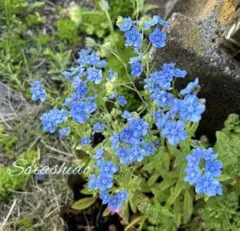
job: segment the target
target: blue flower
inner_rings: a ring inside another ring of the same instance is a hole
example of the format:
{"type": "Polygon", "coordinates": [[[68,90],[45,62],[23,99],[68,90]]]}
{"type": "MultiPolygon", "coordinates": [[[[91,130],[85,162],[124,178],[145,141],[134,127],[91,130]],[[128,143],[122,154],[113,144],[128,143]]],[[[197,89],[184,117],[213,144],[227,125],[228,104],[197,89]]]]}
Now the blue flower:
{"type": "Polygon", "coordinates": [[[97,160],[102,159],[103,154],[104,156],[105,150],[102,148],[95,148],[96,155],[95,153],[94,157],[93,155],[94,159],[99,159],[97,160]]]}
{"type": "Polygon", "coordinates": [[[63,109],[59,110],[55,108],[49,111],[50,112],[45,113],[40,117],[42,125],[43,125],[43,130],[46,132],[54,133],[55,132],[58,125],[62,123],[67,121],[67,117],[68,113],[63,109]]]}
{"type": "Polygon", "coordinates": [[[100,199],[102,200],[103,204],[107,204],[110,200],[111,198],[108,192],[106,191],[102,192],[100,195],[100,199]]]}
{"type": "Polygon", "coordinates": [[[94,84],[99,84],[101,82],[102,76],[102,70],[100,70],[94,67],[91,67],[87,69],[87,79],[90,81],[96,83],[94,84]]]}
{"type": "Polygon", "coordinates": [[[88,188],[90,189],[97,190],[98,188],[98,177],[94,174],[92,175],[91,175],[88,181],[88,188]]]}
{"type": "Polygon", "coordinates": [[[131,46],[135,48],[139,49],[141,45],[142,37],[141,33],[138,31],[136,27],[134,27],[129,31],[128,31],[125,33],[126,43],[127,46],[131,46]]]}
{"type": "Polygon", "coordinates": [[[221,175],[222,170],[223,166],[222,162],[220,161],[207,160],[206,163],[205,171],[211,173],[211,174],[213,177],[217,177],[221,175]]]}
{"type": "Polygon", "coordinates": [[[188,166],[194,167],[199,165],[200,163],[200,159],[202,158],[201,154],[202,154],[201,150],[200,152],[199,149],[193,149],[192,152],[192,154],[186,156],[186,159],[188,163],[188,166]]]}
{"type": "Polygon", "coordinates": [[[85,104],[86,106],[86,113],[90,115],[92,113],[96,111],[97,107],[95,101],[95,97],[88,97],[86,100],[85,104]]]}
{"type": "Polygon", "coordinates": [[[105,191],[113,186],[113,176],[108,174],[102,174],[100,175],[99,176],[98,180],[98,184],[97,186],[99,190],[104,191],[105,191]]]}
{"type": "Polygon", "coordinates": [[[108,82],[109,81],[118,76],[118,74],[111,69],[108,70],[109,76],[107,78],[108,82]]]}
{"type": "Polygon", "coordinates": [[[180,115],[181,119],[185,121],[189,121],[196,122],[200,121],[201,117],[201,115],[205,110],[205,105],[200,103],[199,100],[196,95],[187,95],[183,100],[179,101],[178,108],[179,106],[180,115]]]}
{"type": "Polygon", "coordinates": [[[153,46],[158,47],[156,48],[161,48],[165,46],[166,44],[166,36],[167,38],[166,32],[162,31],[158,28],[155,28],[153,32],[149,35],[149,38],[153,46]]]}
{"type": "Polygon", "coordinates": [[[132,154],[132,149],[128,148],[124,148],[120,147],[116,152],[115,154],[118,158],[119,156],[120,162],[123,165],[127,165],[131,163],[130,158],[130,157],[132,154]]]}
{"type": "Polygon", "coordinates": [[[81,144],[83,145],[87,145],[91,143],[91,139],[88,137],[85,137],[81,138],[81,144]]]}
{"type": "Polygon", "coordinates": [[[80,66],[85,66],[86,64],[90,64],[89,61],[89,54],[93,51],[89,48],[87,49],[81,49],[78,53],[79,58],[78,59],[77,61],[80,66]]]}
{"type": "Polygon", "coordinates": [[[73,73],[71,72],[65,71],[60,73],[63,75],[64,75],[67,80],[71,80],[73,77],[73,73]]]}
{"type": "Polygon", "coordinates": [[[214,153],[212,148],[205,149],[197,148],[192,150],[192,154],[187,156],[186,157],[187,161],[187,165],[185,169],[186,176],[184,180],[190,183],[191,184],[195,184],[197,194],[203,193],[209,196],[214,196],[218,194],[221,195],[222,193],[222,186],[218,180],[215,178],[221,175],[221,173],[223,165],[221,161],[218,161],[214,160],[217,156],[218,155],[214,153]],[[205,164],[205,167],[200,166],[201,160],[204,160],[205,164]],[[199,168],[201,167],[202,169],[199,168]]]}
{"type": "Polygon", "coordinates": [[[155,18],[156,17],[158,21],[158,25],[159,24],[167,28],[168,26],[169,28],[168,22],[164,20],[159,16],[155,16],[152,18],[155,18]]]}
{"type": "Polygon", "coordinates": [[[130,30],[133,24],[133,22],[131,18],[129,16],[128,18],[124,18],[122,22],[121,21],[119,28],[121,29],[119,30],[125,32],[130,30]]]}
{"type": "Polygon", "coordinates": [[[143,23],[143,30],[148,30],[153,26],[157,25],[158,23],[158,18],[154,16],[153,18],[149,20],[145,20],[143,23]]]}
{"type": "Polygon", "coordinates": [[[46,93],[45,89],[43,89],[41,85],[42,85],[43,79],[39,80],[41,81],[35,80],[31,85],[30,91],[32,95],[31,99],[34,101],[40,100],[42,103],[46,98],[46,93]]]}
{"type": "Polygon", "coordinates": [[[211,173],[208,172],[199,178],[196,184],[196,193],[198,194],[203,193],[209,196],[223,195],[222,194],[222,186],[220,182],[216,179],[213,177],[211,173]]]}
{"type": "Polygon", "coordinates": [[[143,120],[139,118],[140,119],[131,120],[129,124],[129,126],[133,132],[133,136],[137,138],[141,138],[147,134],[148,128],[148,123],[143,120]]]}
{"type": "Polygon", "coordinates": [[[85,82],[81,82],[75,86],[76,90],[72,97],[72,98],[76,100],[81,99],[85,97],[89,90],[85,82]]]}
{"type": "Polygon", "coordinates": [[[119,134],[115,132],[109,139],[109,140],[112,144],[111,148],[112,147],[114,149],[118,149],[120,143],[119,140],[119,134]]]}
{"type": "Polygon", "coordinates": [[[153,143],[144,143],[146,142],[142,143],[142,146],[144,150],[145,154],[145,156],[147,156],[151,155],[155,153],[155,147],[153,143]]]}
{"type": "Polygon", "coordinates": [[[172,104],[170,109],[166,114],[167,117],[173,119],[177,116],[179,112],[179,108],[178,105],[179,99],[175,99],[177,98],[173,99],[172,104]]]}
{"type": "Polygon", "coordinates": [[[62,137],[68,136],[70,133],[70,128],[68,127],[66,127],[59,130],[59,135],[62,137]]]}
{"type": "Polygon", "coordinates": [[[141,63],[140,62],[136,62],[132,64],[131,65],[131,75],[136,76],[134,77],[139,77],[141,74],[143,70],[143,67],[141,63]]]}
{"type": "Polygon", "coordinates": [[[110,161],[102,161],[99,166],[100,168],[100,174],[103,175],[111,175],[118,172],[119,170],[118,166],[114,163],[110,161]]]}
{"type": "Polygon", "coordinates": [[[96,105],[94,102],[94,98],[88,97],[86,100],[86,102],[80,101],[82,102],[73,102],[71,106],[70,114],[72,115],[73,121],[74,122],[78,122],[82,124],[86,122],[89,118],[90,114],[96,110],[96,105]]]}
{"type": "Polygon", "coordinates": [[[156,121],[156,125],[158,129],[162,129],[165,125],[169,118],[168,117],[165,113],[161,112],[163,111],[159,109],[160,110],[157,110],[154,114],[154,120],[156,121]]]}
{"type": "Polygon", "coordinates": [[[204,160],[208,161],[206,160],[214,160],[218,155],[216,152],[215,154],[212,148],[209,148],[205,150],[199,148],[198,150],[201,151],[201,156],[204,160]]]}
{"type": "Polygon", "coordinates": [[[170,93],[168,93],[164,91],[157,88],[156,87],[151,95],[151,99],[153,99],[156,105],[160,107],[168,107],[172,105],[174,98],[174,96],[170,93]]]}
{"type": "Polygon", "coordinates": [[[93,127],[93,133],[102,133],[104,130],[104,124],[100,123],[102,122],[98,122],[94,124],[93,127]]]}
{"type": "Polygon", "coordinates": [[[126,190],[123,190],[121,191],[116,194],[109,200],[108,205],[108,209],[113,213],[120,213],[122,205],[124,202],[125,201],[126,201],[129,196],[126,190]]]}
{"type": "Polygon", "coordinates": [[[176,121],[178,122],[172,121],[167,121],[167,122],[164,129],[163,129],[161,133],[163,137],[167,138],[169,143],[170,144],[174,146],[175,146],[181,141],[186,139],[187,137],[187,135],[184,129],[185,129],[185,125],[183,121],[176,121]]]}
{"type": "Polygon", "coordinates": [[[132,119],[132,113],[127,111],[124,111],[122,115],[122,118],[129,120],[132,119]]]}
{"type": "Polygon", "coordinates": [[[127,127],[123,129],[120,133],[119,138],[120,136],[120,141],[121,141],[127,144],[139,144],[140,142],[138,138],[133,135],[133,133],[134,131],[130,128],[127,127]]]}
{"type": "Polygon", "coordinates": [[[67,119],[68,111],[67,111],[63,109],[57,110],[59,109],[54,108],[52,111],[53,115],[54,113],[55,120],[57,124],[60,124],[67,121],[67,119]]]}
{"type": "Polygon", "coordinates": [[[149,30],[151,27],[156,25],[159,24],[165,27],[168,27],[168,23],[159,16],[154,16],[152,19],[144,21],[143,28],[143,30],[149,30]]]}
{"type": "Polygon", "coordinates": [[[149,78],[144,81],[145,83],[144,88],[152,93],[153,92],[157,89],[158,90],[170,90],[172,89],[171,84],[172,79],[173,81],[173,76],[171,76],[162,71],[158,71],[160,72],[154,72],[151,74],[150,74],[149,78]]]}
{"type": "Polygon", "coordinates": [[[86,122],[86,119],[87,121],[89,117],[88,113],[89,115],[88,111],[87,104],[83,102],[73,102],[71,106],[70,114],[72,115],[73,121],[74,122],[78,122],[82,124],[86,122]]]}
{"type": "Polygon", "coordinates": [[[185,168],[186,177],[184,178],[184,182],[185,181],[192,185],[192,184],[196,184],[198,182],[199,178],[201,175],[201,171],[199,167],[195,166],[193,167],[189,167],[185,168]]]}
{"type": "Polygon", "coordinates": [[[129,64],[133,64],[134,63],[140,62],[143,56],[143,54],[139,54],[138,56],[130,58],[129,64]]]}
{"type": "Polygon", "coordinates": [[[197,78],[193,81],[195,82],[192,82],[188,83],[187,87],[186,88],[181,90],[180,93],[182,95],[186,95],[191,93],[198,88],[199,88],[199,79],[197,78]]]}
{"type": "Polygon", "coordinates": [[[130,163],[139,162],[143,160],[144,156],[146,156],[145,150],[143,149],[139,146],[135,145],[132,149],[131,147],[131,156],[129,156],[129,159],[130,163]]]}
{"type": "Polygon", "coordinates": [[[106,67],[107,63],[105,60],[100,60],[100,58],[92,49],[88,48],[89,49],[84,49],[80,50],[79,55],[79,57],[77,61],[79,65],[78,69],[79,68],[82,68],[88,66],[86,65],[91,65],[97,67],[102,68],[106,67]]]}
{"type": "Polygon", "coordinates": [[[123,106],[127,104],[127,102],[124,96],[119,96],[117,100],[120,105],[123,106]]]}
{"type": "Polygon", "coordinates": [[[167,75],[172,79],[172,77],[176,77],[185,78],[187,74],[188,73],[184,70],[181,70],[177,68],[175,68],[176,63],[164,63],[163,66],[163,72],[167,75]]]}
{"type": "Polygon", "coordinates": [[[64,106],[69,107],[70,107],[73,100],[72,96],[71,96],[67,98],[66,97],[64,104],[64,106]]]}

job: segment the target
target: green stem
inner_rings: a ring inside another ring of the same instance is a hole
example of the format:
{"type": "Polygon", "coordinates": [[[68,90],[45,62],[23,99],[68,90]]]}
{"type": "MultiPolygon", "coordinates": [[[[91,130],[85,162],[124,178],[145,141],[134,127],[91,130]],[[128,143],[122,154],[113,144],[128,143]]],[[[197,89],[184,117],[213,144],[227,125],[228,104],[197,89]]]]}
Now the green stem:
{"type": "MultiPolygon", "coordinates": [[[[142,102],[146,105],[146,102],[143,98],[141,94],[138,90],[133,81],[132,80],[132,79],[129,75],[128,71],[127,66],[125,63],[118,54],[112,51],[112,53],[122,64],[125,70],[126,74],[134,89],[134,90],[138,95],[142,102]]],[[[118,53],[117,49],[116,50],[118,53]]],[[[133,90],[132,88],[131,90],[133,90]]],[[[129,86],[128,87],[129,89],[129,86]]]]}
{"type": "Polygon", "coordinates": [[[110,15],[108,11],[104,11],[106,15],[108,21],[111,34],[115,33],[114,32],[114,29],[112,21],[110,15]]]}

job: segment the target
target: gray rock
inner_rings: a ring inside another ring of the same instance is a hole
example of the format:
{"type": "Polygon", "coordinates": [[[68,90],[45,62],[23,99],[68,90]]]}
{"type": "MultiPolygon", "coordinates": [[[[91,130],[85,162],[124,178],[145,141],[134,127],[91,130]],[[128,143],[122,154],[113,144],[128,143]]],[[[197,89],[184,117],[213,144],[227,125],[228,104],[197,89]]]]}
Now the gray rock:
{"type": "Polygon", "coordinates": [[[215,132],[222,127],[224,121],[231,112],[240,113],[240,77],[239,79],[240,68],[238,64],[219,47],[222,34],[227,25],[218,20],[220,4],[211,5],[205,9],[202,4],[209,1],[188,0],[178,1],[173,10],[184,13],[193,17],[188,17],[179,13],[174,13],[169,20],[170,26],[167,30],[168,35],[167,46],[162,49],[152,50],[156,67],[165,62],[176,62],[178,67],[188,71],[188,77],[183,81],[177,81],[177,88],[183,88],[190,81],[197,77],[199,77],[202,88],[199,96],[206,99],[206,103],[207,109],[200,124],[198,132],[198,136],[205,134],[209,137],[212,142],[215,138],[215,132]],[[190,2],[197,2],[201,2],[201,4],[192,5],[190,2]],[[200,13],[201,7],[204,9],[200,13]],[[189,6],[189,8],[184,7],[189,6]]]}
{"type": "Polygon", "coordinates": [[[162,18],[167,19],[169,15],[170,15],[172,11],[175,7],[175,5],[180,1],[178,0],[147,0],[147,3],[153,4],[158,6],[158,8],[151,13],[156,14],[157,14],[161,16],[162,18]]]}

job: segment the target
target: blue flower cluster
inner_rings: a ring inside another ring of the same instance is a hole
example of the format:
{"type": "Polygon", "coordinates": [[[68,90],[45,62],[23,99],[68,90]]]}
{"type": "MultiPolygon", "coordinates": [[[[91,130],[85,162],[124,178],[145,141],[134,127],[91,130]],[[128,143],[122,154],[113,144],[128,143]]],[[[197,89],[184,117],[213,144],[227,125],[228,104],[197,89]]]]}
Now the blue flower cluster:
{"type": "Polygon", "coordinates": [[[94,174],[90,177],[88,184],[88,188],[94,190],[99,190],[100,194],[100,198],[102,199],[103,203],[104,204],[108,204],[108,209],[114,213],[119,213],[123,202],[128,198],[128,193],[124,190],[120,191],[114,195],[112,197],[109,193],[110,188],[113,186],[113,175],[119,171],[119,169],[116,164],[115,164],[111,161],[105,161],[103,157],[105,152],[103,148],[97,148],[95,149],[96,153],[94,157],[96,160],[97,158],[97,166],[99,169],[99,173],[98,175],[94,174]]]}
{"type": "Polygon", "coordinates": [[[216,179],[221,175],[221,170],[223,166],[222,162],[220,161],[215,160],[218,155],[214,153],[212,148],[209,148],[205,150],[200,148],[197,148],[192,150],[192,154],[186,156],[187,163],[187,167],[185,169],[186,176],[184,180],[192,185],[196,185],[195,186],[196,193],[200,194],[203,193],[209,196],[222,195],[222,186],[220,182],[216,179]],[[204,168],[200,168],[201,164],[201,162],[205,166],[204,168]]]}
{"type": "MultiPolygon", "coordinates": [[[[128,126],[123,129],[120,133],[115,132],[109,139],[112,145],[112,147],[115,151],[115,155],[119,157],[121,164],[125,165],[132,164],[136,162],[142,161],[144,157],[155,153],[155,149],[154,144],[146,141],[146,136],[148,132],[148,123],[140,118],[134,118],[131,116],[128,121],[128,126]]],[[[121,209],[122,204],[128,197],[128,193],[124,190],[120,191],[111,197],[108,192],[113,185],[113,175],[119,171],[117,165],[110,161],[104,161],[104,157],[105,151],[103,148],[96,148],[93,158],[97,160],[97,164],[96,165],[99,169],[99,174],[98,176],[94,174],[91,176],[89,181],[88,186],[91,189],[100,191],[100,197],[104,204],[108,204],[108,207],[110,211],[119,213],[121,209]]]]}
{"type": "Polygon", "coordinates": [[[100,60],[100,58],[93,50],[89,49],[82,49],[79,53],[79,57],[77,61],[79,66],[75,68],[71,68],[69,72],[63,72],[66,78],[67,79],[72,81],[72,85],[74,89],[72,95],[65,100],[65,106],[70,107],[70,113],[74,122],[78,122],[82,124],[86,122],[89,118],[92,113],[96,111],[97,107],[95,101],[98,95],[89,95],[90,91],[88,85],[92,83],[97,85],[101,82],[103,77],[102,68],[105,68],[107,66],[107,62],[104,60],[100,60]]]}
{"type": "Polygon", "coordinates": [[[43,129],[45,132],[54,133],[59,125],[62,123],[66,122],[68,118],[68,111],[67,111],[63,109],[60,110],[55,108],[53,110],[52,108],[49,112],[45,113],[40,117],[42,125],[43,125],[43,129]]]}
{"type": "Polygon", "coordinates": [[[44,101],[46,97],[46,93],[45,89],[42,88],[42,85],[43,79],[39,79],[41,80],[35,80],[31,85],[30,91],[32,95],[31,99],[34,101],[36,101],[40,100],[42,102],[44,101]]]}
{"type": "MultiPolygon", "coordinates": [[[[105,60],[101,60],[99,56],[95,52],[90,49],[82,49],[79,53],[79,57],[77,61],[78,65],[79,66],[70,68],[70,71],[66,71],[62,73],[66,78],[67,80],[72,82],[72,87],[73,91],[69,97],[65,99],[64,106],[68,109],[51,109],[48,113],[44,113],[41,117],[43,127],[46,132],[54,133],[58,125],[63,122],[66,122],[68,118],[67,115],[69,115],[72,117],[72,121],[82,124],[86,122],[90,117],[91,114],[95,112],[97,108],[96,101],[97,95],[90,95],[90,90],[88,85],[95,84],[99,84],[102,80],[103,75],[102,72],[102,68],[105,68],[107,64],[105,60]],[[57,118],[63,118],[62,121],[57,118]]],[[[42,79],[41,81],[35,81],[32,85],[31,91],[33,95],[32,97],[35,101],[39,99],[43,101],[45,98],[45,90],[41,88],[42,79]]],[[[64,128],[59,131],[59,136],[68,136],[70,133],[70,128],[64,128]]],[[[96,132],[100,132],[102,131],[99,127],[96,132]]],[[[114,74],[113,72],[108,74],[114,74]]]]}
{"type": "Polygon", "coordinates": [[[119,133],[114,133],[109,139],[112,145],[112,148],[116,150],[115,155],[120,158],[120,163],[124,165],[127,165],[142,161],[145,156],[148,156],[155,153],[155,149],[154,144],[146,141],[146,137],[148,130],[148,123],[143,120],[144,119],[139,118],[135,119],[133,118],[128,120],[128,125],[119,133]]]}
{"type": "Polygon", "coordinates": [[[113,196],[111,197],[108,192],[102,192],[100,195],[100,199],[102,199],[104,205],[108,203],[108,207],[111,212],[114,213],[120,213],[121,211],[122,204],[127,200],[129,196],[126,190],[122,190],[118,192],[113,196]]]}
{"type": "MultiPolygon", "coordinates": [[[[173,84],[176,78],[185,78],[187,74],[186,70],[177,69],[175,63],[165,63],[160,70],[155,70],[147,75],[144,81],[144,89],[149,95],[150,102],[153,102],[154,113],[153,118],[157,127],[161,132],[162,137],[166,138],[169,144],[175,146],[187,139],[187,134],[185,130],[185,125],[187,121],[192,122],[198,122],[201,118],[202,114],[205,110],[205,104],[196,96],[200,88],[198,77],[178,93],[174,89],[173,84]]],[[[106,61],[100,59],[95,52],[90,49],[84,49],[79,52],[78,66],[62,73],[71,85],[71,92],[69,97],[65,99],[64,105],[66,109],[53,109],[41,116],[41,120],[44,131],[53,133],[58,129],[59,125],[71,118],[73,122],[83,124],[90,119],[91,115],[97,110],[96,98],[99,96],[92,93],[94,85],[99,86],[107,72],[103,70],[107,65],[106,61]]],[[[155,153],[155,149],[159,146],[159,141],[152,141],[149,131],[152,129],[152,124],[139,117],[134,113],[124,111],[122,115],[126,124],[124,128],[118,132],[114,131],[106,144],[110,142],[112,150],[114,154],[114,158],[124,166],[140,162],[146,157],[155,153]]],[[[151,45],[158,48],[163,48],[166,44],[166,32],[161,28],[169,25],[157,15],[152,18],[140,23],[134,21],[130,18],[119,18],[118,23],[119,29],[125,33],[125,45],[133,47],[135,54],[130,60],[131,70],[132,77],[140,77],[144,71],[144,66],[149,58],[149,54],[143,54],[144,48],[148,46],[144,43],[148,40],[151,45]],[[148,31],[148,38],[144,40],[144,31],[148,31]]],[[[185,181],[196,186],[196,193],[204,193],[210,196],[216,195],[222,193],[222,187],[217,178],[221,174],[222,164],[220,161],[216,161],[217,154],[214,154],[212,149],[203,150],[198,148],[193,150],[192,154],[187,156],[188,165],[185,170],[186,174],[185,181]],[[205,164],[205,169],[200,169],[203,160],[205,164]]],[[[116,164],[108,159],[110,155],[105,155],[108,150],[101,147],[97,147],[93,156],[95,163],[95,172],[90,178],[88,184],[88,189],[97,190],[104,204],[108,204],[110,211],[119,213],[122,205],[129,195],[126,190],[116,191],[114,185],[114,174],[119,173],[119,168],[116,164]]],[[[32,86],[31,90],[34,101],[39,99],[42,101],[46,93],[41,87],[41,81],[37,81],[32,86]]],[[[116,99],[118,106],[124,106],[128,103],[124,96],[118,96],[116,89],[111,89],[112,85],[107,82],[110,92],[107,96],[111,99],[116,99]]],[[[92,134],[104,132],[109,133],[102,122],[96,122],[92,128],[92,134]]],[[[70,127],[64,127],[59,130],[60,137],[68,136],[70,133],[70,127]]],[[[106,80],[114,82],[113,78],[117,77],[118,74],[109,69],[106,80]]],[[[87,145],[91,143],[91,139],[88,136],[81,139],[81,145],[87,145]]]]}
{"type": "Polygon", "coordinates": [[[125,36],[125,42],[126,46],[130,46],[134,48],[135,52],[138,56],[130,60],[131,68],[131,75],[135,77],[139,77],[143,71],[142,58],[143,57],[140,52],[139,52],[144,38],[144,34],[139,32],[148,30],[152,27],[154,27],[153,31],[151,32],[149,36],[149,40],[154,47],[161,48],[165,46],[166,44],[166,40],[167,36],[165,31],[164,31],[159,27],[168,27],[168,23],[165,21],[159,16],[154,16],[152,19],[143,21],[143,24],[139,25],[137,21],[133,21],[130,17],[126,18],[119,17],[117,23],[121,31],[123,31],[125,36]]]}
{"type": "Polygon", "coordinates": [[[185,130],[185,121],[197,122],[200,121],[202,113],[205,111],[205,105],[201,103],[197,96],[194,94],[196,89],[198,88],[198,79],[193,82],[188,84],[186,88],[180,92],[180,96],[184,94],[184,98],[180,99],[175,96],[172,92],[173,87],[172,84],[175,78],[185,78],[187,72],[179,69],[175,67],[175,63],[171,63],[167,64],[164,64],[161,71],[156,71],[150,74],[149,78],[145,80],[144,88],[150,93],[150,97],[159,109],[155,112],[154,117],[158,129],[162,130],[161,133],[162,136],[168,139],[169,144],[175,146],[181,141],[186,139],[187,137],[185,130]]]}

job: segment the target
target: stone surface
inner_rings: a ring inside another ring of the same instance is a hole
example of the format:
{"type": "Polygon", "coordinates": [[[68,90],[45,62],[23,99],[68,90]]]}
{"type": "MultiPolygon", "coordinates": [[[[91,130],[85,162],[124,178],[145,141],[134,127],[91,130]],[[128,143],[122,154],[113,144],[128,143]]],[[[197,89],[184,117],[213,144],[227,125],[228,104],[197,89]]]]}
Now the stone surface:
{"type": "Polygon", "coordinates": [[[172,11],[179,0],[148,0],[145,2],[156,5],[159,7],[151,13],[156,14],[157,14],[161,16],[162,18],[167,19],[170,14],[171,11],[172,13],[172,11]]]}
{"type": "Polygon", "coordinates": [[[186,83],[192,80],[196,77],[199,77],[202,88],[200,93],[200,97],[205,98],[207,102],[207,109],[199,126],[198,135],[206,134],[212,142],[214,140],[216,131],[220,129],[228,115],[233,112],[240,113],[240,68],[238,64],[219,47],[221,36],[226,28],[228,22],[231,21],[233,9],[236,5],[236,1],[232,0],[226,0],[222,1],[218,0],[183,0],[176,3],[170,13],[176,11],[182,13],[173,13],[169,20],[170,26],[167,31],[168,37],[167,46],[162,49],[153,50],[154,61],[158,67],[160,63],[169,62],[176,62],[178,67],[188,71],[188,76],[186,80],[176,82],[179,88],[185,87],[186,83]]]}

